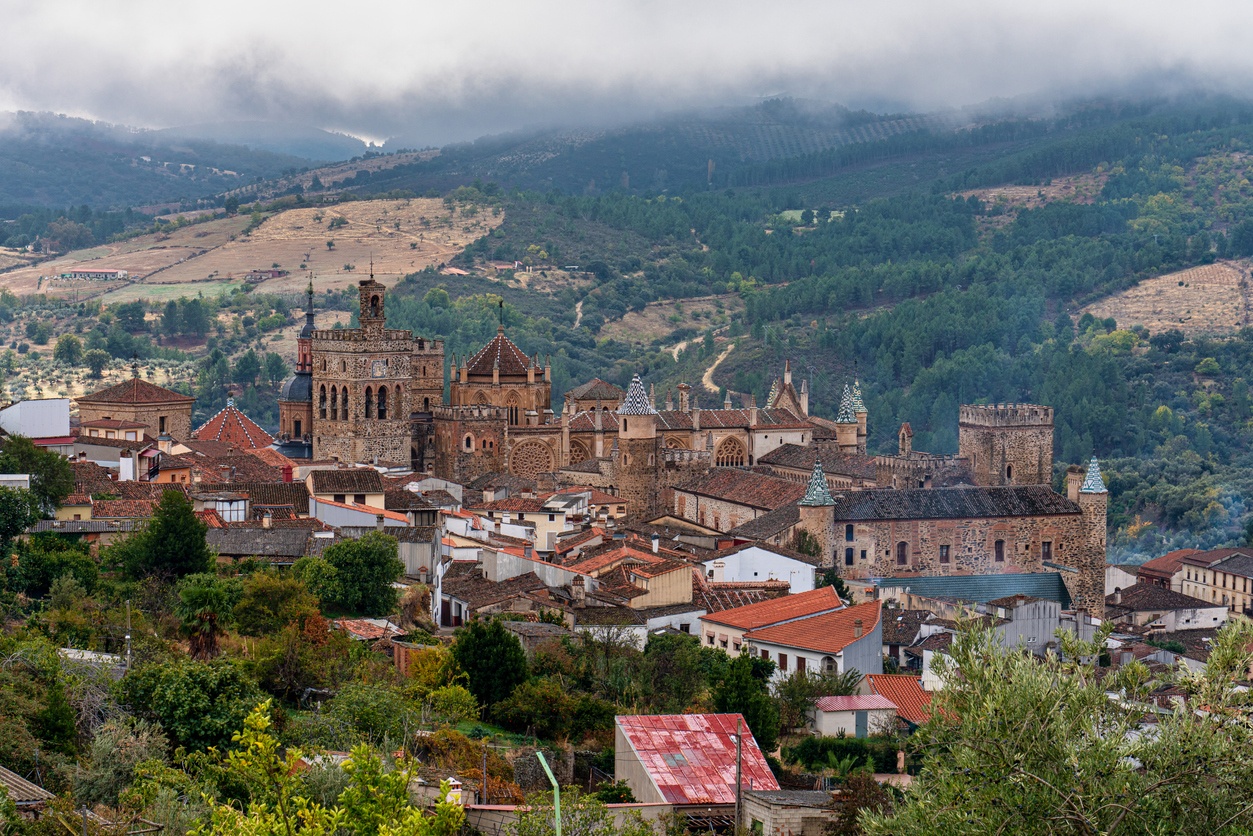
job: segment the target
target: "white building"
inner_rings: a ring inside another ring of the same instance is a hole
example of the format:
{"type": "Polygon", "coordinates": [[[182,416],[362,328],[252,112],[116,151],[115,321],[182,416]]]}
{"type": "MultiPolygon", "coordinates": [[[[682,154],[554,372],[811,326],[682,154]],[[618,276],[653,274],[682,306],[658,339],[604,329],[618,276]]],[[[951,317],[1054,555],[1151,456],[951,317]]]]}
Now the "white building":
{"type": "Polygon", "coordinates": [[[768,548],[758,544],[747,544],[719,554],[703,562],[707,578],[714,583],[733,582],[757,582],[771,580],[789,581],[791,594],[809,592],[815,588],[815,576],[817,559],[775,547],[768,548]]]}

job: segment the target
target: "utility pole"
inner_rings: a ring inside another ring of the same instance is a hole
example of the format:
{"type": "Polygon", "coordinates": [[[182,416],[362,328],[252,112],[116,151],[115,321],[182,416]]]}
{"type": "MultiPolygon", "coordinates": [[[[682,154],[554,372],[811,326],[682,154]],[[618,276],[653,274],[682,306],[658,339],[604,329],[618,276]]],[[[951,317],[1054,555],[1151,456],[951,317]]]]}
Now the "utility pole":
{"type": "Polygon", "coordinates": [[[734,826],[735,832],[739,831],[741,820],[742,792],[742,728],[743,720],[742,716],[737,716],[736,751],[735,822],[734,826]]]}

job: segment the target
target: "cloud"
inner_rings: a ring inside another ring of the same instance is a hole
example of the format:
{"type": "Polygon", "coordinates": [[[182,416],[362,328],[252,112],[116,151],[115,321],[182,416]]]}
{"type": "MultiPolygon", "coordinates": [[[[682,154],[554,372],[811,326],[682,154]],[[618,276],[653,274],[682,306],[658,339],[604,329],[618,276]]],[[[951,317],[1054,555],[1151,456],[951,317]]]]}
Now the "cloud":
{"type": "Polygon", "coordinates": [[[1242,41],[1247,15],[1241,3],[1085,2],[1016,3],[994,2],[762,2],[643,0],[354,3],[343,0],[256,0],[174,5],[148,0],[46,0],[5,10],[5,49],[0,52],[0,107],[48,110],[154,127],[218,120],[269,119],[299,122],[371,136],[403,135],[435,143],[533,124],[631,118],[680,107],[744,102],[779,92],[860,106],[935,109],[999,97],[1078,95],[1177,77],[1243,94],[1253,89],[1253,53],[1242,41]]]}

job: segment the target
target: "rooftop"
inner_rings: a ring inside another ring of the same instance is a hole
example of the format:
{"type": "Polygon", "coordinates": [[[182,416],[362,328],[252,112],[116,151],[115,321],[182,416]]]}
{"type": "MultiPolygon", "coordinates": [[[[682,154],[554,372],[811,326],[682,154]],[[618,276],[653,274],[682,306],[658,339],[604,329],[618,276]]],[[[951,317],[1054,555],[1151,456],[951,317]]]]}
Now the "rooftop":
{"type": "Polygon", "coordinates": [[[850,696],[828,696],[819,698],[815,705],[818,711],[829,712],[891,709],[896,711],[896,705],[884,696],[876,695],[852,695],[850,696]]]}
{"type": "Polygon", "coordinates": [[[871,635],[880,619],[881,602],[871,601],[846,608],[756,629],[745,633],[745,640],[782,645],[832,654],[839,653],[854,642],[871,635]],[[856,636],[856,622],[861,620],[862,636],[856,636]]]}
{"type": "Polygon", "coordinates": [[[176,402],[177,403],[193,403],[194,398],[147,382],[137,377],[133,377],[120,383],[77,398],[78,404],[147,404],[176,402]]]}
{"type": "Polygon", "coordinates": [[[871,693],[885,697],[895,705],[899,716],[913,724],[918,725],[926,721],[929,715],[929,708],[931,701],[931,694],[923,690],[920,679],[916,675],[908,674],[868,674],[867,679],[871,693]]]}
{"type": "Polygon", "coordinates": [[[807,617],[843,608],[844,604],[833,588],[828,586],[805,592],[781,597],[722,611],[703,617],[705,621],[744,630],[751,630],[807,617]]]}
{"type": "Polygon", "coordinates": [[[530,359],[511,341],[504,334],[503,325],[498,328],[497,335],[485,346],[463,364],[469,375],[492,377],[495,368],[499,368],[499,374],[505,376],[516,375],[525,376],[531,364],[530,359]]]}
{"type": "Polygon", "coordinates": [[[744,785],[763,791],[778,791],[780,787],[740,714],[688,714],[684,715],[618,716],[615,721],[631,749],[666,802],[677,805],[731,804],[735,802],[736,750],[737,729],[743,734],[740,749],[741,774],[744,785]]]}
{"type": "Polygon", "coordinates": [[[679,486],[676,490],[708,497],[750,507],[771,511],[799,501],[806,495],[807,485],[763,474],[732,468],[713,468],[705,475],[679,486]]]}
{"type": "Polygon", "coordinates": [[[1057,601],[1065,610],[1071,606],[1071,599],[1060,574],[1056,572],[1024,573],[895,578],[884,578],[879,583],[880,588],[907,587],[912,594],[923,597],[959,600],[974,603],[983,603],[1019,593],[1046,600],[1057,601]]]}
{"type": "Polygon", "coordinates": [[[836,501],[836,520],[919,520],[1044,516],[1082,513],[1078,504],[1048,487],[1040,486],[984,487],[957,487],[897,490],[893,489],[876,489],[851,492],[836,501]]]}
{"type": "Polygon", "coordinates": [[[227,442],[242,450],[267,447],[274,442],[274,438],[234,405],[233,399],[229,399],[226,406],[199,428],[193,431],[193,438],[227,442]]]}
{"type": "Polygon", "coordinates": [[[385,492],[379,472],[371,468],[353,468],[351,469],[315,470],[310,472],[310,491],[315,494],[380,494],[385,492]]]}
{"type": "MultiPolygon", "coordinates": [[[[1139,583],[1106,597],[1105,602],[1108,608],[1130,612],[1137,612],[1212,608],[1220,605],[1180,593],[1150,583],[1139,583]]],[[[1253,559],[1242,558],[1252,563],[1253,559]]]]}

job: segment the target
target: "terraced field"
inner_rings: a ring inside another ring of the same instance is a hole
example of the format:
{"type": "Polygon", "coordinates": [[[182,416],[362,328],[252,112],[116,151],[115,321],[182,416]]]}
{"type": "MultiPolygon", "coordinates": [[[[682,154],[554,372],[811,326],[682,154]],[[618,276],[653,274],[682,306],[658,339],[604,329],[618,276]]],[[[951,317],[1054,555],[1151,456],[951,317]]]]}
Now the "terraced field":
{"type": "Polygon", "coordinates": [[[1174,329],[1189,333],[1221,334],[1233,332],[1249,325],[1253,316],[1249,295],[1249,264],[1244,261],[1225,261],[1168,274],[1147,280],[1132,288],[1087,306],[1082,312],[1088,312],[1099,318],[1113,317],[1121,329],[1137,324],[1144,325],[1152,334],[1174,329]]]}

